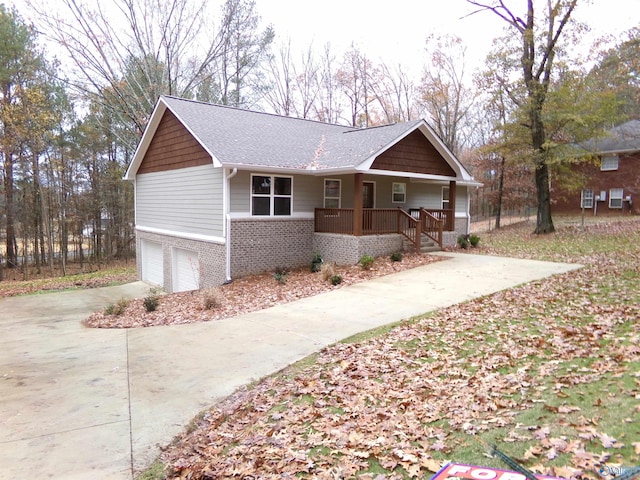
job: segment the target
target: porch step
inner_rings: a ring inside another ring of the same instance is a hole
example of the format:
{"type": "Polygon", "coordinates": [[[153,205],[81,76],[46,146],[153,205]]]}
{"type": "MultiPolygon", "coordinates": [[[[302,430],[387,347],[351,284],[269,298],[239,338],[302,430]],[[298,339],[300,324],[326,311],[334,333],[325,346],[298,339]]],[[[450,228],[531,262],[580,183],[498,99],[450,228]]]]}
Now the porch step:
{"type": "MultiPolygon", "coordinates": [[[[426,253],[438,251],[441,251],[441,248],[430,238],[422,233],[421,238],[421,244],[420,253],[426,253]]],[[[414,245],[407,239],[403,237],[403,250],[409,252],[414,250],[414,245]]]]}

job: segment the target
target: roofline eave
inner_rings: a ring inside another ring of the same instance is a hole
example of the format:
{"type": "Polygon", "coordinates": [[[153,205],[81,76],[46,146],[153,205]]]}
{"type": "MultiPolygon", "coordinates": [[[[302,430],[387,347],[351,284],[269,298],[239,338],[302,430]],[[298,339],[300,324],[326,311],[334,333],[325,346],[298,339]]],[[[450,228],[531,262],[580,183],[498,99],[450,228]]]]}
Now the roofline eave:
{"type": "Polygon", "coordinates": [[[211,157],[212,163],[215,167],[219,167],[223,165],[217,158],[198,137],[186,124],[164,99],[163,96],[160,96],[154,108],[149,121],[146,126],[141,139],[137,147],[132,160],[123,178],[124,180],[133,181],[151,143],[154,137],[161,120],[167,109],[179,120],[181,124],[194,138],[207,154],[211,157]]]}

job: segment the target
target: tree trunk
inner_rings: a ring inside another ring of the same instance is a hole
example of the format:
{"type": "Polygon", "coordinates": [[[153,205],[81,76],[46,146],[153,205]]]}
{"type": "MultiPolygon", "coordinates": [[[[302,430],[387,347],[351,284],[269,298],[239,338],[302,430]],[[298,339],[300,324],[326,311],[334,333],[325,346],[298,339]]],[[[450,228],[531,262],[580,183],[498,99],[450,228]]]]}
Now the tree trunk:
{"type": "Polygon", "coordinates": [[[7,268],[15,268],[18,264],[17,245],[15,233],[14,214],[14,199],[13,195],[14,191],[13,160],[13,155],[5,149],[5,162],[4,169],[5,173],[4,177],[5,193],[6,241],[6,264],[7,268]]]}
{"type": "Polygon", "coordinates": [[[538,204],[536,227],[534,233],[539,234],[545,234],[554,232],[555,228],[552,220],[550,198],[549,175],[548,166],[546,162],[542,162],[536,167],[535,177],[537,196],[537,206],[538,204]]]}
{"type": "Polygon", "coordinates": [[[501,167],[498,188],[498,193],[496,211],[496,216],[495,229],[499,229],[501,225],[501,218],[503,198],[504,182],[504,174],[506,159],[503,155],[501,161],[501,167]]]}

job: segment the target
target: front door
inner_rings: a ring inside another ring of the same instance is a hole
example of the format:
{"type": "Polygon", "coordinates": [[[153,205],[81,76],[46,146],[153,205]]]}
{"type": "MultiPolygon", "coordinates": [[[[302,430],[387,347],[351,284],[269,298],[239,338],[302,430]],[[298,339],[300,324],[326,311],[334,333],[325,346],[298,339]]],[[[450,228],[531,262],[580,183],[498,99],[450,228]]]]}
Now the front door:
{"type": "Polygon", "coordinates": [[[372,182],[363,182],[363,232],[366,232],[372,229],[373,225],[373,216],[371,211],[367,211],[366,209],[374,209],[375,187],[374,189],[375,184],[372,182]]]}
{"type": "Polygon", "coordinates": [[[372,182],[363,182],[363,208],[367,209],[368,208],[374,208],[374,193],[375,195],[374,188],[375,184],[372,182]]]}

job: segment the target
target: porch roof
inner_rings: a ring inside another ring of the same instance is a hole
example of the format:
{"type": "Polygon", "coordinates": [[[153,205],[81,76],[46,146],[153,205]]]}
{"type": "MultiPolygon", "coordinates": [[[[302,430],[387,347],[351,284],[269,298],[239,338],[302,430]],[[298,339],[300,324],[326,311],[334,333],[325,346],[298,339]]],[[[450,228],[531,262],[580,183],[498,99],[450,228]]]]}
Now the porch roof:
{"type": "MultiPolygon", "coordinates": [[[[278,171],[287,170],[310,174],[348,173],[368,171],[377,156],[416,130],[420,130],[434,146],[456,173],[455,180],[474,185],[473,177],[446,147],[424,120],[366,128],[357,128],[240,109],[188,100],[169,96],[161,96],[158,102],[125,178],[133,179],[162,117],[168,109],[178,119],[211,156],[214,164],[222,167],[243,169],[254,168],[278,171]]],[[[402,172],[403,176],[412,177],[411,172],[402,172]]],[[[414,175],[418,178],[429,177],[424,175],[414,175]]]]}

